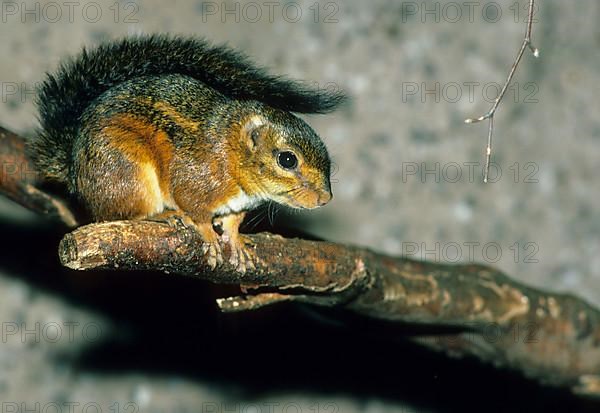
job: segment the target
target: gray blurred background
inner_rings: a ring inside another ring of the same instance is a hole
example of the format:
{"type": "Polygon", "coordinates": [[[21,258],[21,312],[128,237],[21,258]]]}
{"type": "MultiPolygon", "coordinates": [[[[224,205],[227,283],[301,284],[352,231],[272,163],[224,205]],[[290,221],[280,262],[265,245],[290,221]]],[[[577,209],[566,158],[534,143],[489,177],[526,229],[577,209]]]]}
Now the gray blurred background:
{"type": "MultiPolygon", "coordinates": [[[[488,123],[465,125],[463,120],[487,112],[513,61],[525,31],[527,1],[513,2],[297,1],[271,2],[175,1],[65,2],[59,1],[2,2],[0,32],[1,125],[19,133],[31,133],[37,124],[33,90],[46,71],[53,71],[61,58],[76,53],[81,47],[129,34],[159,32],[202,35],[218,43],[227,42],[277,73],[315,83],[318,87],[343,89],[351,96],[353,104],[333,114],[306,117],[328,145],[335,163],[334,201],[324,209],[293,217],[301,229],[330,240],[367,246],[382,252],[444,262],[479,262],[493,265],[525,283],[548,290],[578,294],[597,306],[600,301],[600,191],[596,176],[600,160],[600,100],[597,96],[600,82],[600,3],[595,0],[572,2],[541,0],[536,15],[532,40],[542,53],[537,60],[527,51],[495,119],[493,184],[481,183],[488,123]]],[[[8,201],[0,200],[4,237],[13,252],[32,247],[26,233],[36,238],[36,250],[27,252],[29,263],[5,265],[0,257],[0,314],[3,336],[0,345],[0,400],[7,403],[58,403],[73,402],[98,404],[103,411],[203,411],[226,401],[240,403],[236,411],[257,411],[250,403],[280,402],[274,413],[291,403],[303,411],[376,412],[449,411],[428,402],[428,396],[406,401],[376,392],[358,395],[342,386],[332,392],[286,385],[249,396],[223,378],[218,386],[208,377],[190,377],[168,367],[153,373],[142,367],[100,369],[80,367],[79,356],[104,342],[126,337],[136,320],[123,321],[97,303],[91,306],[86,298],[103,288],[102,300],[111,300],[101,279],[89,286],[76,278],[86,274],[69,275],[61,288],[52,285],[57,266],[50,266],[59,236],[44,237],[40,220],[8,201]]],[[[166,348],[176,352],[180,323],[156,325],[155,334],[170,343],[166,348]]],[[[137,274],[136,283],[144,284],[148,307],[161,308],[160,293],[137,274]]],[[[322,350],[325,338],[314,337],[315,346],[322,350]]],[[[120,349],[139,351],[123,341],[120,349]]],[[[202,324],[188,316],[193,329],[202,324]]],[[[425,374],[438,381],[434,368],[425,374]]],[[[510,394],[510,387],[503,387],[499,394],[510,394]]],[[[124,301],[118,311],[130,311],[124,301]]],[[[244,353],[243,339],[236,345],[244,353]]]]}

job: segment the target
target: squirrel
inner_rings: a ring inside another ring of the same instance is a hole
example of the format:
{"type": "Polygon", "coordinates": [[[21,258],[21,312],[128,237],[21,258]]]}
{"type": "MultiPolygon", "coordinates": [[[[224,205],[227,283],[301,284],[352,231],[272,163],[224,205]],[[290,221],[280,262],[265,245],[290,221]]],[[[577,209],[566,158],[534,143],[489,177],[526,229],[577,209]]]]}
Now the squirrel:
{"type": "Polygon", "coordinates": [[[223,263],[223,246],[229,244],[229,262],[241,273],[253,267],[257,259],[249,239],[238,231],[247,212],[268,201],[299,209],[310,209],[326,205],[332,198],[330,179],[330,158],[323,142],[310,126],[293,113],[327,113],[337,108],[346,98],[344,94],[308,88],[299,82],[268,74],[266,70],[255,65],[244,55],[226,46],[214,46],[204,39],[156,34],[130,37],[104,43],[94,49],[84,49],[78,56],[62,63],[56,73],[47,75],[37,95],[40,124],[39,134],[28,145],[34,163],[45,179],[63,184],[83,205],[94,221],[149,219],[167,220],[176,219],[197,230],[204,241],[202,251],[212,269],[223,263]]]}

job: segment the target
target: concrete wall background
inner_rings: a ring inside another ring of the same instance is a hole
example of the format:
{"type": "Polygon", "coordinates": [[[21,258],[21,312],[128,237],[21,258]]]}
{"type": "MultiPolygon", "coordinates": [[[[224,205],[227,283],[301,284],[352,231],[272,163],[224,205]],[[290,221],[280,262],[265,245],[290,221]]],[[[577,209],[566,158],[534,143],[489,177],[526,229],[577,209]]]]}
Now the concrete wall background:
{"type": "MultiPolygon", "coordinates": [[[[596,304],[600,303],[600,187],[597,181],[597,168],[600,163],[600,100],[598,96],[600,57],[595,51],[600,45],[600,4],[593,0],[581,0],[575,5],[557,0],[541,1],[532,39],[542,54],[537,61],[527,52],[496,118],[494,158],[502,173],[494,184],[483,185],[481,178],[487,124],[463,125],[463,119],[486,112],[494,96],[494,85],[503,81],[520,45],[525,28],[526,2],[477,2],[470,11],[463,3],[382,1],[275,2],[272,17],[263,2],[152,1],[75,3],[70,11],[66,2],[3,2],[0,29],[1,125],[18,132],[29,132],[36,126],[32,90],[46,71],[53,70],[60,58],[77,52],[82,46],[132,33],[160,31],[203,35],[217,42],[228,42],[279,73],[345,89],[353,99],[353,105],[335,114],[307,118],[327,143],[336,164],[333,202],[324,209],[301,216],[307,230],[328,239],[364,245],[392,254],[415,252],[415,256],[442,261],[474,261],[492,264],[526,283],[549,290],[575,293],[596,304]],[[235,11],[222,16],[223,9],[235,11]]],[[[68,373],[59,373],[45,358],[56,346],[39,349],[18,342],[0,347],[0,360],[17,360],[23,353],[30,357],[23,374],[40,373],[50,384],[34,391],[51,393],[67,385],[82,399],[100,400],[111,392],[142,401],[168,391],[167,378],[134,383],[130,378],[109,377],[97,384],[93,378],[75,381],[68,373]]],[[[48,293],[38,293],[15,273],[0,278],[1,314],[9,321],[18,313],[28,320],[103,318],[73,306],[48,293]]],[[[181,400],[219,400],[224,396],[184,383],[176,391],[181,400]]],[[[344,410],[383,411],[384,403],[374,399],[359,407],[354,400],[343,398],[344,410]]],[[[27,223],[30,216],[4,201],[0,209],[5,219],[27,223]]],[[[19,400],[19,389],[6,383],[4,400],[19,400]]],[[[70,343],[66,351],[80,351],[84,343],[70,343]]]]}

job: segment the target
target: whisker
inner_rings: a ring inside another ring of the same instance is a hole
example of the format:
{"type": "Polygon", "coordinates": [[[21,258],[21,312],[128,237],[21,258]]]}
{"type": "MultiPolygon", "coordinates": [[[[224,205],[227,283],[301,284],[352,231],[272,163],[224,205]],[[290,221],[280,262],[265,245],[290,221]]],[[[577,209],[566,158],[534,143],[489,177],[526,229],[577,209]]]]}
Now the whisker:
{"type": "Polygon", "coordinates": [[[267,213],[269,225],[272,227],[273,225],[272,211],[273,203],[270,201],[267,208],[267,213]]]}
{"type": "Polygon", "coordinates": [[[277,218],[277,215],[281,209],[280,205],[277,203],[276,202],[273,206],[273,223],[275,223],[275,219],[277,218]]]}
{"type": "Polygon", "coordinates": [[[281,210],[282,209],[280,205],[278,204],[275,205],[274,214],[274,220],[281,210]]]}
{"type": "Polygon", "coordinates": [[[303,186],[299,185],[300,186],[294,187],[286,191],[279,193],[282,195],[291,194],[289,193],[294,193],[295,191],[299,191],[303,189],[303,186]]]}
{"type": "Polygon", "coordinates": [[[254,230],[264,219],[266,217],[265,208],[260,208],[257,212],[246,224],[250,230],[254,230]]]}
{"type": "Polygon", "coordinates": [[[273,226],[274,224],[274,211],[275,209],[274,202],[270,201],[268,205],[267,212],[267,213],[269,220],[270,225],[273,226]]]}

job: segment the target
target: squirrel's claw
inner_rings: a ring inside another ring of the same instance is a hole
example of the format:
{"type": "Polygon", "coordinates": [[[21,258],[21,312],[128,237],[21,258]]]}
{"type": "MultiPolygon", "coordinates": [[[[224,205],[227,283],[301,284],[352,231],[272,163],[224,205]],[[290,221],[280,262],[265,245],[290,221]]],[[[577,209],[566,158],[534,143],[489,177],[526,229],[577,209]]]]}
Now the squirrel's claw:
{"type": "Polygon", "coordinates": [[[201,251],[204,257],[206,257],[207,263],[212,270],[223,263],[223,252],[219,237],[213,230],[211,224],[193,224],[202,237],[203,242],[201,247],[201,251]]]}
{"type": "Polygon", "coordinates": [[[168,210],[149,218],[150,220],[160,222],[165,222],[174,227],[182,226],[195,228],[201,235],[204,241],[201,248],[202,254],[206,257],[208,266],[213,270],[219,265],[223,264],[223,256],[222,247],[219,239],[217,235],[213,230],[211,225],[205,224],[196,224],[188,215],[181,211],[177,210],[174,211],[168,210]]]}
{"type": "Polygon", "coordinates": [[[248,270],[253,270],[257,267],[255,263],[259,262],[251,247],[252,243],[248,238],[240,234],[232,237],[224,234],[222,238],[224,242],[228,244],[230,253],[229,258],[229,263],[236,268],[237,272],[244,273],[248,270]]]}
{"type": "Polygon", "coordinates": [[[213,271],[217,265],[223,264],[223,258],[222,247],[218,241],[213,241],[211,242],[205,242],[202,246],[202,251],[203,255],[207,257],[207,263],[213,271]]]}
{"type": "Polygon", "coordinates": [[[184,212],[180,210],[166,210],[158,214],[157,214],[144,219],[156,222],[164,222],[168,224],[173,227],[195,227],[195,224],[191,218],[184,212]]]}

